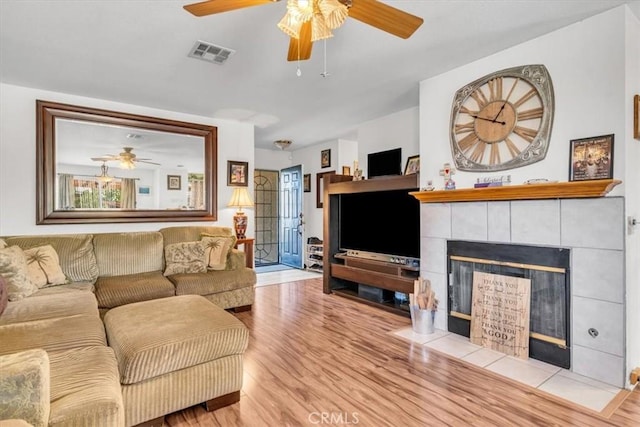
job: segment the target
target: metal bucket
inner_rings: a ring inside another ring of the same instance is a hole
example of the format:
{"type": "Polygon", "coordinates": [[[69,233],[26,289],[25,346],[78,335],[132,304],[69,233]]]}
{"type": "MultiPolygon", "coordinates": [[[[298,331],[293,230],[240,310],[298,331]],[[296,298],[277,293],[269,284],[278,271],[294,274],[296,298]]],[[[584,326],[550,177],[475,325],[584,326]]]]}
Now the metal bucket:
{"type": "Polygon", "coordinates": [[[434,326],[435,310],[429,310],[419,309],[419,307],[414,305],[410,305],[410,310],[412,322],[412,328],[415,333],[422,334],[430,334],[434,333],[434,326]]]}

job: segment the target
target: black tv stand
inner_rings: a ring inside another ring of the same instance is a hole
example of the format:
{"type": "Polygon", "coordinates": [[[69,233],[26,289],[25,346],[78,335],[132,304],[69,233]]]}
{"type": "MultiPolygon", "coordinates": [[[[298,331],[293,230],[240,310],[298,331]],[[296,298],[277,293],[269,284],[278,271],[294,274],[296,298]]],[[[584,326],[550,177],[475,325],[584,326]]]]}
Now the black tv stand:
{"type": "Polygon", "coordinates": [[[351,256],[347,255],[338,248],[339,224],[339,195],[351,193],[405,189],[409,191],[418,187],[417,175],[381,177],[374,180],[352,181],[352,177],[341,175],[329,175],[324,178],[324,223],[323,292],[327,294],[335,294],[349,298],[399,314],[406,316],[410,316],[408,305],[404,304],[397,304],[392,297],[377,301],[362,297],[359,286],[372,287],[383,290],[386,295],[391,295],[396,292],[401,292],[407,294],[413,292],[414,280],[419,277],[419,267],[351,256]]]}

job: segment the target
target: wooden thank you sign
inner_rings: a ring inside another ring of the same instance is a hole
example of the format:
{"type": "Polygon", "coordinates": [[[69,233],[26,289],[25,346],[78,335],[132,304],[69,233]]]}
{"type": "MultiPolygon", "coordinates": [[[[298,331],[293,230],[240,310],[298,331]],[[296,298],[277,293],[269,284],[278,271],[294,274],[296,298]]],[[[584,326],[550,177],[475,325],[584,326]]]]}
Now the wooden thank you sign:
{"type": "Polygon", "coordinates": [[[522,278],[479,272],[475,271],[473,276],[471,331],[470,341],[475,344],[523,359],[528,359],[529,354],[530,312],[530,288],[531,280],[522,278]]]}

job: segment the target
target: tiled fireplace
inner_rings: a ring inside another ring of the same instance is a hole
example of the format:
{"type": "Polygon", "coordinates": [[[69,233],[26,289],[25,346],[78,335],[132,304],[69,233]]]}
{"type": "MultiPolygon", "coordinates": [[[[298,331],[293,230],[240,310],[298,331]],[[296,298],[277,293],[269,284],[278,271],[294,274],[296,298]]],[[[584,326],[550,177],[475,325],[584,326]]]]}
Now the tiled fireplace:
{"type": "MultiPolygon", "coordinates": [[[[438,203],[422,203],[421,208],[421,275],[430,280],[438,298],[443,302],[449,299],[447,245],[454,241],[479,242],[548,248],[561,248],[569,253],[569,268],[568,325],[570,368],[575,373],[619,387],[624,387],[625,358],[624,279],[624,199],[619,197],[604,197],[589,199],[576,199],[516,201],[438,203]]],[[[448,318],[449,310],[447,304],[440,304],[436,319],[436,328],[450,331],[448,318]]]]}

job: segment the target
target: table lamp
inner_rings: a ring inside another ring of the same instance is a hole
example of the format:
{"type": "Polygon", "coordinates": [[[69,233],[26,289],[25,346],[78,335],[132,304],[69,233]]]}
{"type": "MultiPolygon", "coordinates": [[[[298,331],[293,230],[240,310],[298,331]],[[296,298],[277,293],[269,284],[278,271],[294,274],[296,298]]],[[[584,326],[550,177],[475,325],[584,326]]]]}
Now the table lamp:
{"type": "Polygon", "coordinates": [[[242,210],[243,207],[252,207],[253,203],[246,187],[234,188],[234,190],[231,199],[227,206],[230,207],[235,207],[239,208],[233,218],[234,222],[234,227],[237,239],[244,239],[247,227],[247,217],[242,210]]]}

